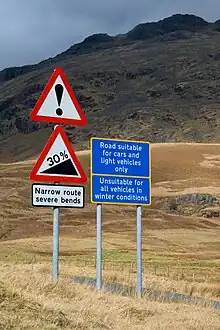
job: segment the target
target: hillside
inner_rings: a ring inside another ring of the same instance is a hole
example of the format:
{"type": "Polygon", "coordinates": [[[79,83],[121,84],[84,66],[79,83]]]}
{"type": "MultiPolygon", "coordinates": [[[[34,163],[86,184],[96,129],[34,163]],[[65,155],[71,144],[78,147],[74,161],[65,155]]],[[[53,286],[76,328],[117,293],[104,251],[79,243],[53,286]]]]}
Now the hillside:
{"type": "Polygon", "coordinates": [[[220,114],[218,110],[220,101],[220,21],[209,23],[198,17],[191,15],[174,15],[159,22],[140,24],[124,35],[112,36],[105,34],[97,34],[89,37],[79,44],[74,45],[64,52],[54,57],[35,65],[5,69],[0,72],[0,141],[0,160],[21,160],[25,158],[32,157],[42,149],[52,129],[46,125],[30,121],[29,115],[36,101],[53,71],[55,66],[62,66],[87,116],[88,124],[85,128],[66,127],[73,143],[82,148],[88,148],[88,138],[92,136],[109,137],[122,137],[148,140],[154,142],[182,141],[209,142],[220,142],[220,114]]]}

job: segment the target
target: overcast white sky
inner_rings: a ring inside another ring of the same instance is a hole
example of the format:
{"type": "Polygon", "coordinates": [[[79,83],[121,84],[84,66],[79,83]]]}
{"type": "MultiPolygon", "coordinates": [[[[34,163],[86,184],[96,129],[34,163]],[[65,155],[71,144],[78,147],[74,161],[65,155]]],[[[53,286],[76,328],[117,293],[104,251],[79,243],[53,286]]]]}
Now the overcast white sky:
{"type": "Polygon", "coordinates": [[[70,47],[73,44],[81,41],[86,37],[94,33],[106,33],[113,35],[126,32],[141,22],[156,21],[176,13],[192,13],[201,17],[209,21],[214,21],[220,18],[220,0],[3,0],[0,0],[0,69],[11,66],[18,66],[32,63],[36,63],[46,58],[54,56],[70,47]]]}

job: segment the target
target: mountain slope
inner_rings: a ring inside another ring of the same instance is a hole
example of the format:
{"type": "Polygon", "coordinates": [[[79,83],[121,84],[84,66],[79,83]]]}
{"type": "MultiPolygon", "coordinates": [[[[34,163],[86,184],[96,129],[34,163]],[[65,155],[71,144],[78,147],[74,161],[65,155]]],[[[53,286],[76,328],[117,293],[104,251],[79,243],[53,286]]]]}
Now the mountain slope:
{"type": "MultiPolygon", "coordinates": [[[[88,124],[85,128],[66,127],[72,142],[80,147],[88,147],[88,139],[92,136],[143,139],[156,142],[171,141],[220,141],[220,114],[218,110],[220,101],[220,22],[209,23],[198,17],[191,15],[175,15],[155,23],[147,23],[139,25],[124,35],[113,37],[103,34],[99,34],[88,37],[82,43],[72,46],[65,52],[38,64],[17,68],[9,68],[0,72],[0,138],[1,160],[4,153],[8,153],[8,158],[18,159],[15,155],[16,145],[22,142],[25,155],[31,157],[38,153],[42,146],[39,141],[40,137],[45,136],[45,142],[51,131],[50,125],[30,121],[29,115],[36,101],[53,71],[55,66],[62,66],[87,116],[88,124]],[[30,148],[30,140],[34,142],[30,148]]],[[[23,151],[19,155],[19,161],[22,157],[23,151]]]]}

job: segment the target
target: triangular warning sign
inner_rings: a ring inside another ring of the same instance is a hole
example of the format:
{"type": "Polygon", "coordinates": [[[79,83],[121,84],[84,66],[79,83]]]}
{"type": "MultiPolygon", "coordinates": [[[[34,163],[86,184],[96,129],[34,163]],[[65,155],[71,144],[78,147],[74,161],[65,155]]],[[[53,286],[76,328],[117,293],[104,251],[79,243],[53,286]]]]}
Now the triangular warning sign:
{"type": "Polygon", "coordinates": [[[78,101],[62,69],[60,68],[56,68],[39,98],[35,106],[30,115],[31,120],[45,122],[61,124],[65,124],[77,126],[86,126],[86,118],[84,113],[80,106],[78,101]]]}
{"type": "Polygon", "coordinates": [[[77,157],[64,131],[61,126],[57,126],[50,137],[48,141],[30,174],[30,179],[34,181],[46,181],[61,182],[84,183],[88,180],[77,157]]]}

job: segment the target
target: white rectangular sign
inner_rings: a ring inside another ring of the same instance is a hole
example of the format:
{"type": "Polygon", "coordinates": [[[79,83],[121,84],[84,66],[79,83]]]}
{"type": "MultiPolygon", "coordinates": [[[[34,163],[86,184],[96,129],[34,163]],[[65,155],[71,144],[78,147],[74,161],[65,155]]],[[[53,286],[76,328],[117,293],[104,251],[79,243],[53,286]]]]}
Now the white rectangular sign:
{"type": "Polygon", "coordinates": [[[84,208],[84,195],[85,195],[83,186],[58,185],[42,184],[32,184],[32,206],[50,207],[73,208],[84,208]]]}

